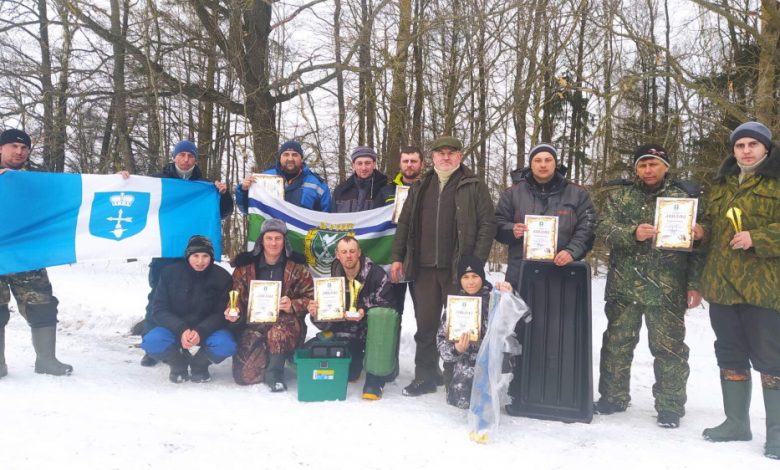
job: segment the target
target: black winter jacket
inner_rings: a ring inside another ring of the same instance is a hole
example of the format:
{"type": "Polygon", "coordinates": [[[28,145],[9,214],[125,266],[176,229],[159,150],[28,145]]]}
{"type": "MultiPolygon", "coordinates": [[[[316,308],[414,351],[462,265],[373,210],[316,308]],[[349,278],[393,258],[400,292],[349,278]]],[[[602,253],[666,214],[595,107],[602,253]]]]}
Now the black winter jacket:
{"type": "Polygon", "coordinates": [[[186,329],[193,329],[198,332],[202,343],[217,330],[227,326],[227,321],[224,317],[224,311],[228,304],[228,293],[233,283],[231,275],[220,266],[212,264],[205,271],[196,272],[185,259],[164,269],[155,293],[153,309],[153,318],[157,324],[172,331],[178,340],[186,329]]]}

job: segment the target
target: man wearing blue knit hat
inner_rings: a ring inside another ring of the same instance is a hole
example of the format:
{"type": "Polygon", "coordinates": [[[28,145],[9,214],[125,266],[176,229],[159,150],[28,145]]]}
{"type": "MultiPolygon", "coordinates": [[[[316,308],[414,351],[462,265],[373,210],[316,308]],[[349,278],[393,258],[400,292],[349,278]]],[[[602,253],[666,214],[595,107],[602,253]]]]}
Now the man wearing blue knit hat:
{"type": "MultiPolygon", "coordinates": [[[[310,169],[303,161],[303,149],[298,141],[290,140],[282,144],[278,152],[278,159],[275,165],[265,170],[262,174],[281,176],[284,180],[284,197],[286,201],[300,207],[323,212],[329,212],[331,205],[331,194],[327,183],[317,174],[310,169]]],[[[244,213],[248,212],[248,191],[254,180],[250,173],[245,178],[240,186],[236,187],[236,201],[239,208],[244,213]]]]}
{"type": "MultiPolygon", "coordinates": [[[[151,176],[161,178],[172,178],[193,181],[207,181],[197,163],[198,155],[198,148],[194,143],[188,140],[182,140],[175,145],[171,154],[173,161],[167,164],[161,172],[151,176]]],[[[148,296],[148,301],[144,322],[143,335],[158,325],[152,319],[153,302],[158,282],[164,268],[181,260],[183,258],[152,258],[148,278],[151,290],[148,296]]],[[[214,186],[220,194],[220,215],[223,220],[232,213],[234,206],[232,197],[227,190],[227,186],[220,181],[214,181],[214,186]]],[[[156,365],[157,361],[150,356],[144,355],[141,361],[141,365],[147,367],[156,365]]],[[[128,172],[120,172],[125,178],[129,177],[128,172]]]]}

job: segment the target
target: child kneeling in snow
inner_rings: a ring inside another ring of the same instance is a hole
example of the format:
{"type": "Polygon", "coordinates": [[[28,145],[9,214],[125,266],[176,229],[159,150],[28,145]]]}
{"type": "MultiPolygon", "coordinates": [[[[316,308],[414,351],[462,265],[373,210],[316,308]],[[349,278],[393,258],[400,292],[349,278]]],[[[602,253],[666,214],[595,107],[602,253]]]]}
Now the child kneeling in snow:
{"type": "MultiPolygon", "coordinates": [[[[445,370],[452,369],[452,378],[446,388],[446,399],[448,404],[464,409],[469,408],[476,361],[481,342],[487,330],[489,308],[491,293],[493,286],[485,279],[484,264],[481,260],[473,256],[467,255],[460,260],[458,267],[460,289],[456,295],[482,297],[481,306],[482,311],[479,342],[470,342],[468,332],[463,333],[457,342],[453,342],[448,339],[447,313],[443,316],[437,335],[437,346],[441,357],[445,364],[445,370]]],[[[498,282],[495,287],[502,292],[512,292],[512,286],[506,282],[498,282]]]]}

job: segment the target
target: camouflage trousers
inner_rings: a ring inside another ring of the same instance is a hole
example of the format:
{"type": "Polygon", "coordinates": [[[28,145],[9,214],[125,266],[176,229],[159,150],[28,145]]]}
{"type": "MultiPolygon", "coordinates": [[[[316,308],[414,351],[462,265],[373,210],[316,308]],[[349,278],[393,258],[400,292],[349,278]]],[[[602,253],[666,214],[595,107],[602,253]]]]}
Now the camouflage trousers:
{"type": "Polygon", "coordinates": [[[57,321],[57,300],[52,294],[52,287],[45,269],[9,274],[0,276],[0,327],[4,327],[7,323],[9,318],[8,304],[12,293],[17,302],[18,310],[31,327],[41,327],[54,325],[57,321]]]}
{"type": "Polygon", "coordinates": [[[277,322],[271,325],[248,325],[238,336],[238,347],[233,359],[232,369],[235,382],[241,385],[249,385],[264,382],[265,372],[269,363],[269,355],[289,355],[300,342],[301,336],[305,331],[302,327],[302,320],[294,315],[282,314],[277,322]]]}
{"type": "Polygon", "coordinates": [[[620,301],[607,301],[605,311],[608,321],[607,329],[603,336],[601,352],[599,389],[602,399],[615,403],[629,404],[630,400],[630,370],[635,347],[638,344],[643,315],[647,326],[650,351],[654,358],[655,383],[652,388],[656,410],[673,412],[683,416],[686,399],[686,386],[689,373],[688,357],[689,349],[684,342],[685,333],[684,308],[678,311],[664,307],[649,306],[620,301]]]}

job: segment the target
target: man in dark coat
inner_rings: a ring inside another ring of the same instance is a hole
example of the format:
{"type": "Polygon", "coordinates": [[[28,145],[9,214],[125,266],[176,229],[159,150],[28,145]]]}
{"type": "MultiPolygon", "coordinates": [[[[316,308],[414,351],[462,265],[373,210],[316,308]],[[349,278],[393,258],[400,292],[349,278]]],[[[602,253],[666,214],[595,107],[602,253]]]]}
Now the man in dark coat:
{"type": "Polygon", "coordinates": [[[226,329],[227,323],[224,314],[233,280],[227,270],[213,263],[214,250],[209,238],[197,235],[189,239],[184,259],[163,269],[155,294],[153,309],[154,320],[157,326],[143,336],[142,347],[146,353],[157,360],[165,360],[170,366],[169,379],[176,384],[190,379],[194,382],[206,382],[210,380],[208,368],[211,363],[218,363],[235,353],[236,344],[231,333],[226,329]]]}
{"type": "Polygon", "coordinates": [[[557,266],[563,266],[573,261],[583,259],[593,246],[596,214],[590,197],[585,189],[566,180],[566,167],[557,163],[557,150],[550,144],[543,143],[533,147],[529,153],[529,167],[523,169],[519,180],[502,194],[496,208],[496,220],[498,227],[496,240],[507,245],[509,253],[506,280],[517,289],[523,253],[523,235],[527,229],[524,221],[525,215],[542,215],[558,217],[558,228],[557,251],[554,262],[557,266]]]}
{"type": "MultiPolygon", "coordinates": [[[[192,141],[184,140],[176,144],[172,153],[173,161],[165,166],[161,172],[152,176],[160,178],[172,178],[193,181],[208,181],[203,175],[197,164],[198,152],[197,146],[192,141]]],[[[153,258],[150,264],[148,278],[150,289],[144,322],[144,335],[156,326],[152,316],[153,301],[156,287],[163,269],[168,266],[177,263],[182,258],[153,258]]],[[[233,212],[233,199],[227,191],[227,186],[220,181],[215,181],[214,186],[220,194],[220,216],[223,220],[233,212]]],[[[141,361],[141,366],[153,366],[158,362],[146,354],[141,361]]],[[[120,172],[124,177],[130,176],[125,172],[120,172]]]]}
{"type": "Polygon", "coordinates": [[[427,295],[418,295],[415,314],[417,323],[415,365],[415,379],[402,391],[407,397],[436,392],[436,386],[445,383],[438,366],[439,356],[436,346],[436,335],[446,297],[455,291],[457,279],[457,266],[463,256],[472,254],[483,261],[487,260],[496,231],[494,208],[489,190],[483,181],[462,163],[462,143],[454,137],[444,136],[435,140],[432,147],[433,168],[418,182],[413,184],[400,216],[392,249],[391,281],[398,282],[403,279],[414,281],[416,291],[427,295]]]}
{"type": "MultiPolygon", "coordinates": [[[[10,319],[9,301],[12,292],[16,300],[18,310],[31,327],[33,345],[36,353],[35,372],[53,375],[71,375],[73,366],[60,362],[55,356],[57,311],[58,299],[52,295],[52,288],[45,268],[26,272],[8,274],[0,276],[0,379],[8,374],[5,359],[5,326],[10,319]]],[[[0,175],[8,171],[21,171],[28,160],[31,150],[31,140],[29,135],[19,129],[9,129],[0,134],[0,175]]],[[[15,200],[7,203],[21,203],[15,200]]]]}
{"type": "Polygon", "coordinates": [[[384,188],[388,183],[388,177],[376,170],[377,154],[373,148],[365,146],[359,146],[354,149],[351,155],[353,174],[334,189],[331,211],[337,213],[345,213],[362,211],[381,207],[387,204],[384,188]]]}
{"type": "MultiPolygon", "coordinates": [[[[353,317],[347,316],[344,322],[323,322],[317,321],[318,306],[316,301],[309,302],[308,309],[315,326],[324,331],[331,331],[336,338],[348,341],[351,358],[349,381],[357,380],[362,370],[367,338],[368,326],[366,314],[369,309],[376,307],[393,307],[391,285],[386,273],[381,267],[374,264],[371,259],[363,255],[357,240],[351,236],[345,236],[336,243],[336,257],[331,268],[331,277],[344,277],[347,287],[351,281],[357,281],[360,285],[356,300],[357,316],[353,317]]],[[[380,400],[387,377],[379,377],[367,372],[363,392],[363,399],[380,400]]],[[[348,287],[345,291],[345,305],[350,307],[352,300],[348,287]]]]}

